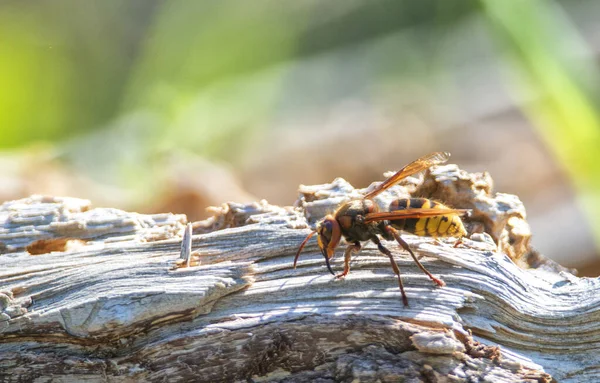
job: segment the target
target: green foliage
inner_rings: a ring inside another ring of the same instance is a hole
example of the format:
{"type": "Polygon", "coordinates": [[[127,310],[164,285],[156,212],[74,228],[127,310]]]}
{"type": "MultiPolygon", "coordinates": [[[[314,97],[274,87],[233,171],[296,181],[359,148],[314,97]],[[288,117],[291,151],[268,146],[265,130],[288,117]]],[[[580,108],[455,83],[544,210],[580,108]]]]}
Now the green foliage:
{"type": "Polygon", "coordinates": [[[45,25],[37,23],[35,18],[12,11],[0,13],[0,36],[10,36],[10,39],[3,38],[0,44],[0,102],[0,121],[1,131],[0,147],[12,147],[36,140],[52,139],[64,134],[67,117],[64,111],[68,102],[69,63],[64,60],[63,47],[37,43],[37,36],[49,33],[45,25]]]}
{"type": "Polygon", "coordinates": [[[557,4],[549,1],[505,1],[483,0],[484,8],[491,25],[515,71],[512,83],[514,92],[531,101],[523,105],[523,110],[532,120],[540,135],[554,152],[566,173],[570,175],[579,195],[581,210],[585,212],[594,230],[597,243],[600,249],[600,149],[600,118],[593,94],[587,91],[591,74],[594,84],[600,84],[595,71],[593,58],[576,63],[567,55],[572,49],[585,44],[557,4]]]}

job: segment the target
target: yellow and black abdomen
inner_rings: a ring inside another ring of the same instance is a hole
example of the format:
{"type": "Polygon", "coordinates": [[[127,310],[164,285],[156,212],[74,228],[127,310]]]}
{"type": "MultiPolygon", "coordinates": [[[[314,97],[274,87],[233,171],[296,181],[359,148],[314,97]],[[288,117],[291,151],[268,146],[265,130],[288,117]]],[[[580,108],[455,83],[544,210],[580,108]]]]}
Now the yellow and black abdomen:
{"type": "Polygon", "coordinates": [[[444,214],[443,210],[449,208],[438,202],[423,198],[411,198],[409,199],[398,199],[393,201],[388,208],[390,212],[399,210],[424,208],[422,209],[440,209],[440,215],[421,218],[412,218],[396,220],[391,220],[390,223],[394,228],[415,234],[419,236],[444,237],[462,237],[468,235],[458,214],[444,214]]]}

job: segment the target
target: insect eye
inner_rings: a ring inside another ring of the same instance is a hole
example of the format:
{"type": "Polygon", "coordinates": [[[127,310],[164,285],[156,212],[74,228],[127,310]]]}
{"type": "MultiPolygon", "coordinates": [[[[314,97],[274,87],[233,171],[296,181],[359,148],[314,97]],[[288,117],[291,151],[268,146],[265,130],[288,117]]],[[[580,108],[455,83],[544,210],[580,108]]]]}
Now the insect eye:
{"type": "Polygon", "coordinates": [[[328,240],[331,238],[333,227],[332,222],[328,220],[324,220],[321,224],[318,231],[320,236],[321,236],[328,240]]]}

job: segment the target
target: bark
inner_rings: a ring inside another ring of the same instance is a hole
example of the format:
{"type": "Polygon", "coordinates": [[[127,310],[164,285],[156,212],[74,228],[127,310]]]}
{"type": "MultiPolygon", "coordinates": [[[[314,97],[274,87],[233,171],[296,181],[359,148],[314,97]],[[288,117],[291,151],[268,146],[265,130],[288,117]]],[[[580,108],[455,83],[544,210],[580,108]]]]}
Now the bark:
{"type": "MultiPolygon", "coordinates": [[[[276,207],[264,202],[246,205],[230,203],[214,211],[214,218],[193,224],[194,236],[186,236],[186,216],[169,214],[144,215],[111,209],[91,208],[89,202],[71,198],[36,197],[4,203],[0,211],[0,381],[258,381],[289,382],[316,381],[497,382],[533,381],[590,382],[600,377],[599,280],[578,278],[529,249],[530,235],[523,207],[517,197],[493,192],[488,174],[469,174],[451,166],[435,168],[422,179],[410,178],[377,199],[382,206],[398,196],[415,195],[435,198],[454,207],[473,209],[465,222],[472,236],[457,248],[452,241],[418,237],[408,234],[402,235],[428,269],[447,283],[443,288],[436,287],[398,246],[386,241],[400,267],[410,306],[404,308],[388,258],[379,254],[375,246],[367,243],[353,262],[349,276],[338,281],[329,274],[314,240],[309,242],[294,271],[293,256],[315,222],[346,199],[359,198],[366,190],[356,190],[340,178],[327,185],[301,186],[296,207],[276,207]]],[[[331,265],[341,271],[343,258],[338,254],[331,265]]]]}

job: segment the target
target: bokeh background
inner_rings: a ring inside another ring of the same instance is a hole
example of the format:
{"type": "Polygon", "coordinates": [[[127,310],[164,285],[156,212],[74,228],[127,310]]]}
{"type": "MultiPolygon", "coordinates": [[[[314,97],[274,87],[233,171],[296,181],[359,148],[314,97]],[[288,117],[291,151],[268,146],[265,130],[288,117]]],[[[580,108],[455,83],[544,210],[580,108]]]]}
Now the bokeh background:
{"type": "Polygon", "coordinates": [[[533,246],[565,266],[578,268],[583,276],[600,274],[600,69],[600,2],[594,0],[548,1],[489,0],[269,1],[56,0],[0,1],[0,202],[37,193],[89,198],[95,204],[145,212],[184,212],[193,220],[206,217],[205,207],[229,200],[245,202],[264,198],[274,204],[293,204],[298,184],[325,183],[340,175],[360,188],[423,154],[436,150],[451,151],[453,161],[468,171],[490,171],[497,191],[518,194],[525,204],[534,234],[533,246]]]}

